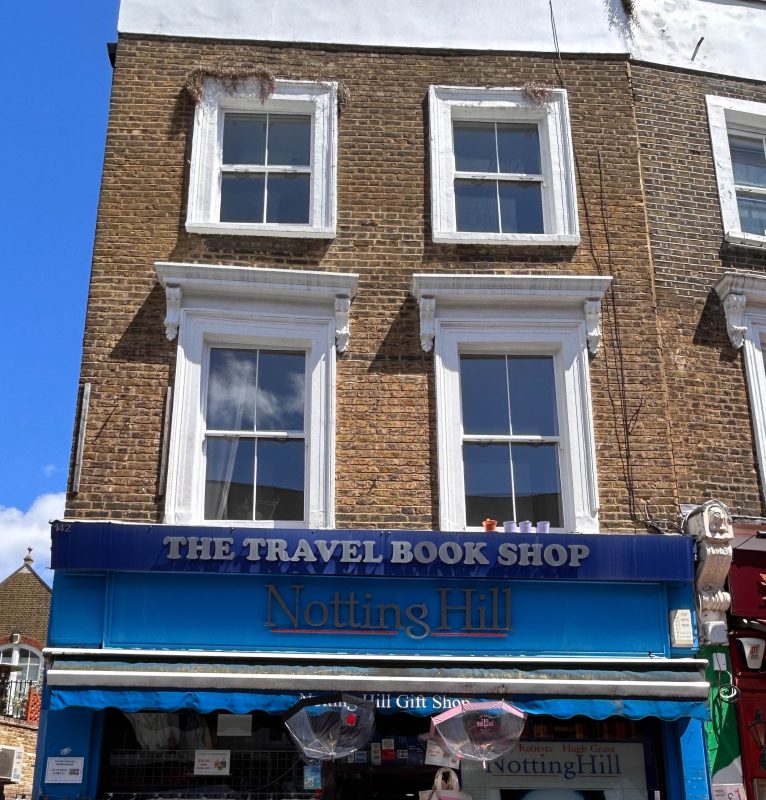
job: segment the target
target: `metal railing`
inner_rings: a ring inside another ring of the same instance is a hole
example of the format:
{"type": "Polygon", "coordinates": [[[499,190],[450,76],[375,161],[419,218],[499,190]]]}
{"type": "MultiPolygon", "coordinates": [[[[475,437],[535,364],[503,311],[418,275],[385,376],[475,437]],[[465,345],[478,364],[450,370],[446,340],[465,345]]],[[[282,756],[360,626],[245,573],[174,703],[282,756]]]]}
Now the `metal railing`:
{"type": "Polygon", "coordinates": [[[41,694],[41,683],[37,681],[9,680],[0,684],[0,718],[9,718],[14,720],[23,721],[35,724],[39,722],[41,694]]]}

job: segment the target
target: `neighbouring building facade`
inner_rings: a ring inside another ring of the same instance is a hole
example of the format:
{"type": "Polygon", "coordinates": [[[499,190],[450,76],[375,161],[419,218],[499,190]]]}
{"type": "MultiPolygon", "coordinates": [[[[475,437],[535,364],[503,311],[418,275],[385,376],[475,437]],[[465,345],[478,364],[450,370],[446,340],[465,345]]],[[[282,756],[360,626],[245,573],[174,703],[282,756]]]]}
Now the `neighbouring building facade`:
{"type": "Polygon", "coordinates": [[[19,780],[6,785],[5,796],[31,796],[38,734],[43,674],[43,649],[46,644],[51,597],[51,589],[35,571],[30,547],[20,567],[0,582],[0,747],[20,748],[23,752],[19,780]]]}
{"type": "MultiPolygon", "coordinates": [[[[708,798],[712,792],[760,798],[760,773],[715,722],[722,696],[738,705],[726,627],[735,524],[763,514],[765,369],[760,346],[766,237],[766,85],[761,53],[766,13],[757,3],[579,3],[536,8],[484,0],[466,11],[444,0],[373,9],[359,3],[122,2],[66,517],[52,525],[54,589],[36,793],[57,797],[404,798],[429,787],[438,761],[427,718],[466,700],[508,700],[529,715],[518,748],[493,761],[460,763],[463,789],[475,799],[708,798]],[[376,708],[369,741],[342,759],[314,763],[290,741],[282,717],[307,699],[341,692],[363,697],[376,708]]],[[[741,739],[750,724],[736,707],[741,739]]]]}

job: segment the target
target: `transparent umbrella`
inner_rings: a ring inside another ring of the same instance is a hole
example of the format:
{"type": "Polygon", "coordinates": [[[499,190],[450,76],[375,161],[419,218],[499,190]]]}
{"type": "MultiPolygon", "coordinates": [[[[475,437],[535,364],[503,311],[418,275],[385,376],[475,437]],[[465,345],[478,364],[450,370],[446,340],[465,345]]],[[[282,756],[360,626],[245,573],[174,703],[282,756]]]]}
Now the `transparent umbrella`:
{"type": "Polygon", "coordinates": [[[299,748],[308,758],[326,761],[345,757],[364,746],[371,736],[374,726],[375,707],[372,701],[347,694],[337,694],[329,696],[302,699],[283,715],[283,720],[291,737],[299,748]]]}
{"type": "Polygon", "coordinates": [[[486,762],[497,758],[513,749],[518,742],[524,727],[527,714],[504,701],[462,701],[460,705],[432,718],[432,730],[454,756],[471,760],[480,761],[486,766],[486,762]]]}

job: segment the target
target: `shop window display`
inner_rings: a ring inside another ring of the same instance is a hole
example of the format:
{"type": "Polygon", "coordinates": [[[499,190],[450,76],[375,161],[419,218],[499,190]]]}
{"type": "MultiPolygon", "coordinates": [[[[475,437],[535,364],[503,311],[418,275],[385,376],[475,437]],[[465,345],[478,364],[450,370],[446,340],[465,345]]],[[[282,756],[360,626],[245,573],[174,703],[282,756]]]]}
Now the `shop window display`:
{"type": "MultiPolygon", "coordinates": [[[[160,798],[227,798],[231,800],[310,800],[408,800],[432,786],[438,765],[425,762],[431,718],[402,713],[376,715],[375,731],[365,746],[346,758],[322,763],[306,760],[294,746],[280,717],[259,712],[248,715],[200,714],[190,711],[125,713],[109,709],[106,720],[99,796],[116,800],[160,798]]],[[[641,800],[665,789],[658,781],[660,759],[657,723],[650,720],[634,722],[615,717],[602,722],[584,718],[562,720],[546,717],[531,717],[516,749],[484,766],[464,761],[458,768],[462,790],[476,800],[641,800]]]]}

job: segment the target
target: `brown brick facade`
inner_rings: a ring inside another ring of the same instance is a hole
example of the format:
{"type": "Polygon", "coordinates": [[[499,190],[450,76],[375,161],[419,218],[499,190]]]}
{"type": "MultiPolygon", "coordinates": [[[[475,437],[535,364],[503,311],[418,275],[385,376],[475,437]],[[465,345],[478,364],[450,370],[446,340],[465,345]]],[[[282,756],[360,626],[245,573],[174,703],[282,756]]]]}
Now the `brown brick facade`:
{"type": "Polygon", "coordinates": [[[602,310],[603,343],[591,364],[602,530],[646,530],[648,519],[675,520],[679,502],[698,502],[713,494],[730,504],[760,509],[741,362],[727,344],[722,314],[707,293],[724,266],[718,255],[721,235],[708,133],[704,123],[704,81],[631,65],[621,58],[563,58],[501,54],[383,52],[165,40],[125,36],[119,41],[85,336],[82,381],[93,383],[80,491],[69,495],[68,515],[160,521],[164,510],[158,492],[161,432],[166,391],[173,379],[176,345],[163,337],[164,294],[157,285],[153,263],[164,260],[357,272],[361,279],[352,308],[350,348],[337,364],[336,520],[339,527],[438,528],[433,359],[420,349],[417,308],[409,293],[412,272],[611,274],[616,279],[602,310]],[[226,63],[263,66],[281,78],[342,80],[351,97],[339,121],[338,236],[330,242],[188,234],[184,228],[193,107],[182,86],[193,67],[226,63]],[[430,84],[521,86],[530,83],[567,86],[577,167],[581,244],[575,248],[528,248],[436,245],[431,241],[427,93],[430,84]],[[708,448],[727,437],[726,455],[739,469],[717,466],[708,448]],[[652,197],[645,205],[642,178],[652,197]],[[669,193],[667,173],[676,174],[669,193]],[[670,141],[677,155],[664,153],[670,141]]]}
{"type": "Polygon", "coordinates": [[[715,497],[728,504],[735,513],[757,516],[764,512],[755,453],[742,354],[734,349],[727,335],[724,311],[712,287],[725,270],[763,271],[766,266],[766,253],[729,246],[725,243],[708,124],[705,95],[713,95],[766,102],[766,86],[745,81],[685,73],[654,67],[638,66],[633,69],[637,117],[657,288],[658,308],[668,375],[673,399],[669,411],[681,501],[689,503],[715,497]]]}
{"type": "Polygon", "coordinates": [[[0,745],[16,747],[23,747],[24,753],[21,780],[18,784],[7,784],[4,788],[4,797],[8,800],[25,797],[31,798],[35,761],[35,757],[38,734],[37,724],[32,725],[28,723],[0,719],[0,745]]]}
{"type": "Polygon", "coordinates": [[[47,639],[51,589],[29,568],[23,567],[13,573],[0,584],[0,647],[9,643],[12,632],[21,634],[21,643],[30,645],[38,650],[42,648],[47,639]]]}

